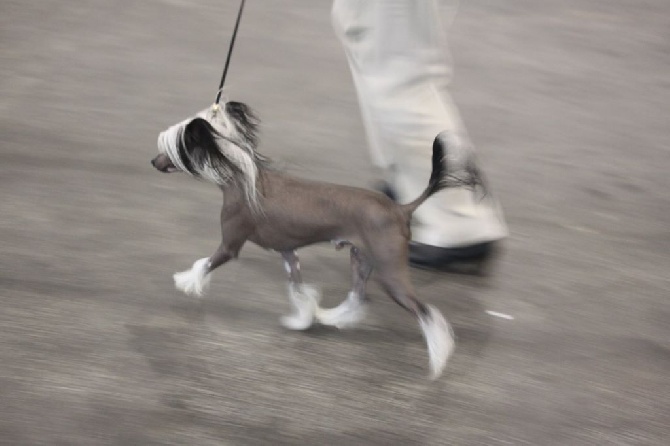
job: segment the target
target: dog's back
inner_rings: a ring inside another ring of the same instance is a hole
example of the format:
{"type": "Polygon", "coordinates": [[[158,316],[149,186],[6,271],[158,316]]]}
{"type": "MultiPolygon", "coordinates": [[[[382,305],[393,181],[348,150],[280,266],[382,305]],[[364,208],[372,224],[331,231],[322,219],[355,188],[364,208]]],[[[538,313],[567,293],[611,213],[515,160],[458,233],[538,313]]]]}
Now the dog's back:
{"type": "Polygon", "coordinates": [[[442,135],[438,135],[433,142],[432,169],[427,187],[414,201],[400,206],[381,193],[360,188],[303,179],[270,170],[264,170],[259,180],[262,197],[260,201],[261,213],[255,215],[249,211],[249,240],[264,248],[285,251],[320,242],[347,240],[363,246],[374,245],[378,239],[394,239],[399,243],[408,243],[410,236],[409,225],[412,213],[429,197],[447,186],[444,143],[442,135]]]}

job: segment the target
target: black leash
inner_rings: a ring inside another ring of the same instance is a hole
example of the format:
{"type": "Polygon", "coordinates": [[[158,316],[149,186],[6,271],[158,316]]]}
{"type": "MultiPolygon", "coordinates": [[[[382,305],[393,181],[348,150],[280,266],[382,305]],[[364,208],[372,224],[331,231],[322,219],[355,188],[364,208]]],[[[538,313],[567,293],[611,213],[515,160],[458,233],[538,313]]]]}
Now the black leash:
{"type": "Polygon", "coordinates": [[[241,17],[245,3],[245,0],[241,0],[240,6],[235,26],[231,40],[222,76],[220,83],[218,92],[216,98],[215,105],[218,105],[222,94],[222,90],[226,77],[229,66],[233,48],[235,41],[241,17]]]}

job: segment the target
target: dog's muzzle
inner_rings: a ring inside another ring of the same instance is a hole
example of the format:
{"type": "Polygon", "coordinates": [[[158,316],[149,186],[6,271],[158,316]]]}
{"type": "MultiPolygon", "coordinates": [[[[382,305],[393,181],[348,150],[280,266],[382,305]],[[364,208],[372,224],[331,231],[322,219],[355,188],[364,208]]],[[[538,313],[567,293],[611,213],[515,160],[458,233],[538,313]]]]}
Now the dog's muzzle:
{"type": "Polygon", "coordinates": [[[159,171],[165,173],[171,173],[179,170],[174,165],[168,156],[164,154],[160,154],[151,160],[151,165],[159,171]]]}

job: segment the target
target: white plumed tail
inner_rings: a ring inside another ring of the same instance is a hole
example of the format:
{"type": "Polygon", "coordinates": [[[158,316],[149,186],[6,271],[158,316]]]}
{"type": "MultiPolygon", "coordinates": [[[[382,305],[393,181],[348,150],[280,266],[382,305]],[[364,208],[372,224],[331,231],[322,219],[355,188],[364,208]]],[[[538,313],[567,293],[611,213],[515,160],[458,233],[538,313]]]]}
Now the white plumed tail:
{"type": "Polygon", "coordinates": [[[419,323],[426,341],[429,357],[430,373],[429,378],[434,380],[439,377],[442,373],[450,356],[454,350],[455,344],[451,328],[439,310],[428,304],[428,314],[419,318],[419,323]]]}
{"type": "Polygon", "coordinates": [[[173,277],[174,279],[176,288],[188,295],[197,296],[202,296],[204,292],[208,289],[210,281],[210,275],[208,272],[208,266],[209,258],[203,258],[195,261],[191,269],[186,271],[175,273],[173,277]]]}

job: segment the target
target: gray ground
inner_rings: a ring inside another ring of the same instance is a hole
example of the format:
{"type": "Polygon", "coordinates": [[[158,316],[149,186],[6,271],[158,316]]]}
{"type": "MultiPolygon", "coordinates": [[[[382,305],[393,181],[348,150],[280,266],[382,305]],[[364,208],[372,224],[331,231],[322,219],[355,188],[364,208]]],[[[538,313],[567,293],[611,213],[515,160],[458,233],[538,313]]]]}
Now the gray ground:
{"type": "MultiPolygon", "coordinates": [[[[502,198],[512,234],[491,278],[412,271],[421,298],[441,308],[454,324],[459,346],[446,374],[437,382],[428,382],[425,348],[415,322],[371,285],[372,315],[359,330],[343,332],[321,328],[298,334],[281,329],[277,318],[287,310],[283,268],[277,256],[247,245],[240,260],[216,272],[210,296],[198,303],[176,292],[170,275],[213,251],[218,241],[218,190],[185,177],[159,175],[149,166],[158,132],[212,102],[234,20],[237,1],[111,0],[3,0],[0,6],[0,244],[0,444],[15,445],[662,445],[670,434],[669,190],[670,4],[665,0],[574,0],[559,2],[472,0],[464,3],[451,34],[457,70],[454,92],[496,191],[502,198]],[[513,315],[513,320],[492,317],[487,310],[513,315]]],[[[231,96],[252,104],[264,120],[262,149],[299,175],[365,186],[374,180],[347,66],[329,23],[329,1],[248,2],[229,78],[231,96]]],[[[347,256],[325,245],[302,251],[306,279],[319,283],[330,305],[345,297],[349,280],[347,256]]]]}

